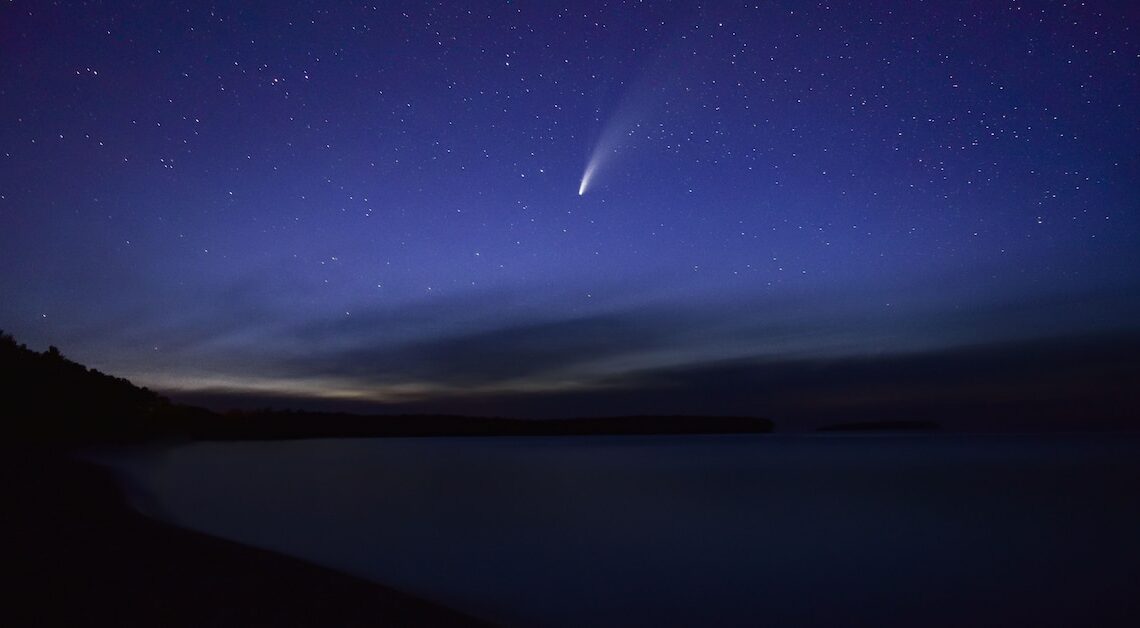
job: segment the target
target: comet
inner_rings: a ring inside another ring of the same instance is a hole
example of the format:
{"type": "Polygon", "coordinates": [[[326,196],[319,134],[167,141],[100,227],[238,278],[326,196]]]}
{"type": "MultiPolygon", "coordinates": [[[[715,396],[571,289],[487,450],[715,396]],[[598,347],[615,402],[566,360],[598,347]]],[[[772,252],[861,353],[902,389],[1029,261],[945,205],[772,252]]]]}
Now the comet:
{"type": "Polygon", "coordinates": [[[661,106],[664,96],[655,84],[646,79],[630,87],[606,120],[596,138],[580,180],[578,195],[582,196],[595,185],[602,170],[610,170],[613,162],[620,161],[633,153],[638,142],[646,136],[644,131],[661,106]]]}
{"type": "Polygon", "coordinates": [[[679,103],[687,93],[682,82],[686,76],[697,75],[695,71],[687,70],[698,56],[689,54],[689,47],[669,47],[661,50],[650,62],[639,78],[628,85],[606,118],[595,138],[579,183],[578,195],[583,196],[595,186],[603,170],[610,170],[614,163],[636,154],[637,145],[650,135],[649,130],[656,128],[665,117],[667,103],[679,103]]]}
{"type": "Polygon", "coordinates": [[[588,163],[581,179],[578,191],[578,196],[583,196],[585,193],[590,183],[597,166],[596,160],[592,157],[588,163]]]}
{"type": "Polygon", "coordinates": [[[643,107],[639,101],[644,97],[644,90],[628,90],[627,92],[606,120],[594,142],[580,180],[578,195],[583,196],[595,183],[603,166],[610,168],[609,164],[631,148],[636,137],[634,131],[645,116],[643,107]]]}
{"type": "Polygon", "coordinates": [[[589,156],[579,184],[578,195],[583,196],[593,184],[601,167],[618,154],[626,135],[627,127],[626,116],[614,116],[603,129],[589,156]]]}

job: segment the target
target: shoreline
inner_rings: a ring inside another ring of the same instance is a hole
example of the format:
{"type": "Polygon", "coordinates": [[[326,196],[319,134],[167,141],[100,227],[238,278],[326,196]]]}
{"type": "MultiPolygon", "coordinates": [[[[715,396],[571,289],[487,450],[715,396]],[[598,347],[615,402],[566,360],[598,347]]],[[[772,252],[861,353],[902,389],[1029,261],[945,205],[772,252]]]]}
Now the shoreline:
{"type": "Polygon", "coordinates": [[[9,586],[6,625],[229,626],[485,626],[490,624],[411,595],[298,559],[160,522],[131,509],[111,470],[76,458],[64,450],[7,447],[0,465],[8,479],[4,492],[4,554],[15,583],[9,586]]]}

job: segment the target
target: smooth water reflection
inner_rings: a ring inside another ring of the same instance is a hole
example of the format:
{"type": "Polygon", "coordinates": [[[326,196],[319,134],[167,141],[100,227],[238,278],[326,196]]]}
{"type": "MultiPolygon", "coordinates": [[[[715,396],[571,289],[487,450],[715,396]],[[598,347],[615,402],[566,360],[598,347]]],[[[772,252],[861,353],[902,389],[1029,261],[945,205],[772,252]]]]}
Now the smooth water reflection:
{"type": "Polygon", "coordinates": [[[769,436],[387,439],[193,444],[143,456],[130,464],[138,502],[187,527],[309,559],[508,625],[836,625],[896,623],[939,625],[1112,623],[1135,610],[1131,589],[1140,579],[1140,503],[1135,496],[1140,470],[1140,439],[1133,435],[963,436],[769,436]]]}

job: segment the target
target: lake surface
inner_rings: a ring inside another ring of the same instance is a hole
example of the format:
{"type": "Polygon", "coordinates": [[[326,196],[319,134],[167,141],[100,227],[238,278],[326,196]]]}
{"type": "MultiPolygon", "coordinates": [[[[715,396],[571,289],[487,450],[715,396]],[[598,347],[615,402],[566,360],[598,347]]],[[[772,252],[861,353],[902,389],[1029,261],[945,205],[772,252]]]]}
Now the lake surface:
{"type": "Polygon", "coordinates": [[[190,444],[132,455],[122,467],[138,508],[188,527],[328,565],[508,626],[817,625],[1128,625],[1136,619],[1140,569],[1140,435],[806,435],[520,438],[418,438],[190,444]]]}

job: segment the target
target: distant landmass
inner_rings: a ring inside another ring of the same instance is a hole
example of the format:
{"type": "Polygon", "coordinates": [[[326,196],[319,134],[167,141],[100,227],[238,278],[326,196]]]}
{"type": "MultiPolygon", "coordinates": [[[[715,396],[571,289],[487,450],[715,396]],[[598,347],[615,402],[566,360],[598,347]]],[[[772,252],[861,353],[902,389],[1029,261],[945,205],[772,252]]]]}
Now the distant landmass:
{"type": "Polygon", "coordinates": [[[873,432],[896,431],[934,431],[940,429],[940,425],[936,421],[922,420],[892,420],[890,421],[867,421],[838,423],[820,427],[817,431],[828,432],[873,432]]]}
{"type": "Polygon", "coordinates": [[[190,426],[190,435],[199,439],[293,439],[339,437],[402,436],[540,436],[764,433],[772,431],[772,421],[759,418],[723,416],[626,416],[618,417],[541,420],[475,417],[454,415],[364,415],[278,411],[266,411],[215,416],[190,426]]]}
{"type": "Polygon", "coordinates": [[[0,331],[0,393],[8,410],[10,432],[30,439],[53,442],[132,441],[168,438],[203,440],[265,440],[346,437],[421,436],[536,436],[766,433],[774,429],[770,419],[732,416],[630,416],[595,418],[537,420],[449,415],[371,415],[271,410],[219,413],[201,408],[177,404],[145,388],[139,388],[126,379],[108,375],[69,360],[54,346],[41,353],[17,343],[13,337],[0,331]]]}

